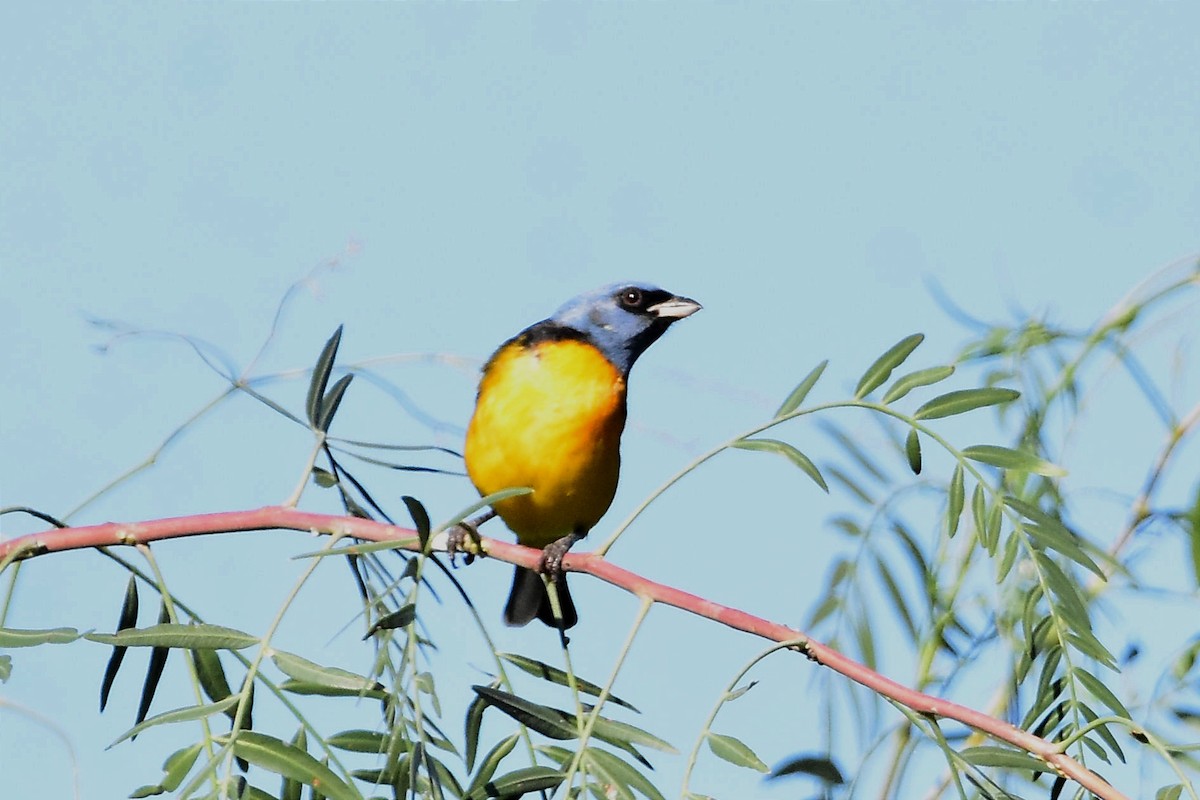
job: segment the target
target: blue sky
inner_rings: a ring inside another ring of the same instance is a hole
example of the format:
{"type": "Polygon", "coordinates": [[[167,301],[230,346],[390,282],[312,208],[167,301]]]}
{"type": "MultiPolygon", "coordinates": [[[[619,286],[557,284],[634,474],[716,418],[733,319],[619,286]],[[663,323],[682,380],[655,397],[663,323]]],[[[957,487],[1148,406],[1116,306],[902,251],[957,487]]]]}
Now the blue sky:
{"type": "MultiPolygon", "coordinates": [[[[1195,252],[1200,242],[1200,114],[1195,4],[1017,3],[938,4],[168,4],[9,4],[0,14],[0,310],[6,345],[0,352],[0,500],[62,514],[134,464],[223,387],[184,345],[166,338],[109,339],[89,318],[193,335],[212,343],[243,369],[255,355],[285,288],[325,263],[289,308],[259,373],[308,366],[333,327],[345,322],[344,361],[401,354],[374,367],[403,397],[357,381],[334,428],[350,438],[458,447],[474,394],[474,367],[502,340],[584,289],[626,278],[653,281],[705,304],[648,353],[634,375],[621,491],[600,529],[609,529],[695,454],[766,418],[799,378],[826,357],[829,398],[848,391],[871,358],[911,331],[925,331],[924,364],[953,357],[965,334],[932,299],[931,283],[979,318],[1005,318],[1015,306],[1084,326],[1152,271],[1195,252]]],[[[810,609],[838,542],[822,524],[839,506],[774,460],[731,452],[664,497],[611,554],[623,567],[774,619],[797,624],[810,609]]],[[[224,406],[171,445],[153,468],[81,512],[74,523],[165,516],[282,502],[299,478],[310,440],[257,404],[243,398],[224,406]]],[[[139,686],[127,674],[107,715],[93,713],[105,651],[85,644],[21,653],[1,696],[70,730],[87,798],[116,796],[154,778],[171,736],[101,750],[124,729],[139,686]]],[[[644,709],[658,732],[684,750],[722,685],[760,646],[670,611],[655,611],[618,690],[644,709]]],[[[210,619],[260,631],[298,575],[290,556],[313,545],[298,536],[256,535],[169,544],[155,550],[180,595],[195,598],[223,589],[205,608],[210,619]]],[[[108,628],[115,620],[125,577],[85,552],[27,565],[11,624],[108,628]]],[[[776,661],[764,674],[764,699],[790,680],[802,689],[791,708],[734,708],[718,730],[743,737],[770,763],[814,741],[808,665],[776,661]]],[[[330,569],[308,593],[285,643],[318,661],[363,669],[369,654],[354,632],[338,634],[355,601],[344,574],[330,569]]],[[[70,759],[42,725],[0,708],[0,768],[15,796],[67,796],[70,759]]],[[[594,680],[605,676],[636,605],[610,589],[578,579],[577,667],[594,680]]],[[[376,475],[381,496],[417,495],[442,519],[474,498],[465,479],[376,475]]],[[[1135,486],[1161,432],[1129,435],[1094,464],[1114,486],[1135,486]]],[[[458,574],[497,621],[509,571],[493,563],[458,574]]],[[[714,767],[698,789],[727,797],[767,791],[755,779],[714,767]]],[[[554,659],[551,636],[497,628],[502,646],[554,659]]],[[[299,410],[304,382],[273,383],[271,396],[299,410]]],[[[472,642],[446,654],[486,666],[472,642]]],[[[790,439],[816,448],[817,433],[795,428],[790,439]]],[[[444,697],[451,730],[463,698],[444,697]]],[[[308,507],[328,511],[333,499],[313,493],[308,507]]],[[[9,518],[5,537],[36,529],[9,518]]],[[[659,766],[673,787],[682,762],[659,766]]],[[[448,609],[445,631],[465,622],[448,609]]]]}

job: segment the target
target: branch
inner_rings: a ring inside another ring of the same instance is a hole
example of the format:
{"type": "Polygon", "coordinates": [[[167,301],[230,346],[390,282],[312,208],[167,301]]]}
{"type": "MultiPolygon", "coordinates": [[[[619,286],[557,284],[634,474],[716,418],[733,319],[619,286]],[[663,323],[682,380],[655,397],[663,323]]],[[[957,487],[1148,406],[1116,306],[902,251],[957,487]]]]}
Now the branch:
{"type": "MultiPolygon", "coordinates": [[[[971,708],[905,687],[794,629],[641,577],[591,553],[568,554],[563,561],[563,569],[589,574],[642,598],[671,606],[775,642],[804,641],[798,648],[806,657],[918,713],[956,721],[1042,759],[1050,772],[1069,778],[1104,800],[1127,800],[1126,796],[1064,752],[1061,746],[971,708]]],[[[417,550],[416,531],[361,518],[309,513],[283,507],[266,507],[258,509],[197,515],[129,523],[115,523],[49,530],[0,542],[0,565],[49,553],[95,547],[141,544],[190,536],[272,529],[284,529],[345,536],[377,542],[413,539],[408,549],[417,550]]],[[[538,567],[541,551],[485,537],[481,541],[484,553],[501,561],[529,568],[538,567]]]]}

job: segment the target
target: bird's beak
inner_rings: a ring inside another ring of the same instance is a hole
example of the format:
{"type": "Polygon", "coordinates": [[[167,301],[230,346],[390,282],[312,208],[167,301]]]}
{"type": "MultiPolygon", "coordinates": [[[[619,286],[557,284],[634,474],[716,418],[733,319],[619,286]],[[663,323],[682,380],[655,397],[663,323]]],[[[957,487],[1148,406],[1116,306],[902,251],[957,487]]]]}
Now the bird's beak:
{"type": "Polygon", "coordinates": [[[702,308],[699,303],[689,298],[678,296],[674,296],[669,299],[648,307],[647,311],[657,317],[672,320],[681,319],[691,315],[702,308]]]}

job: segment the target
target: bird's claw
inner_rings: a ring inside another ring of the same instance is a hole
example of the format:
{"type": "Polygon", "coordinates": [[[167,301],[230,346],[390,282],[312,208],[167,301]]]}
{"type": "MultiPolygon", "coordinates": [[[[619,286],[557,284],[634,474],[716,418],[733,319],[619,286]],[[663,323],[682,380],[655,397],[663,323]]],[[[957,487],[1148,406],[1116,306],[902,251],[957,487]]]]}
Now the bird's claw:
{"type": "Polygon", "coordinates": [[[461,553],[464,557],[464,564],[470,565],[476,557],[484,555],[481,538],[476,528],[469,523],[463,521],[448,532],[446,542],[446,552],[452,566],[455,566],[455,556],[461,553]]]}
{"type": "Polygon", "coordinates": [[[538,567],[538,571],[544,574],[552,581],[557,581],[563,573],[562,561],[570,549],[582,536],[575,534],[570,534],[551,543],[544,548],[538,567]]]}

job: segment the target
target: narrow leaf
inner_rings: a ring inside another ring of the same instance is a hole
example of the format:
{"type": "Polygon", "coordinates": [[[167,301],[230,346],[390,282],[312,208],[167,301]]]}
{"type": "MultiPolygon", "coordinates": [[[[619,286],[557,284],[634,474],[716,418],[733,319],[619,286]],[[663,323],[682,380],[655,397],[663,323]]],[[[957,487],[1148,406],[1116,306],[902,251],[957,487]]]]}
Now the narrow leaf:
{"type": "Polygon", "coordinates": [[[918,434],[916,428],[911,428],[907,436],[905,443],[905,451],[909,466],[915,475],[919,475],[922,467],[922,458],[918,434]]]}
{"type": "Polygon", "coordinates": [[[640,745],[671,754],[677,754],[677,749],[664,740],[646,731],[629,724],[601,716],[597,718],[592,733],[603,741],[619,745],[640,745]]]}
{"type": "Polygon", "coordinates": [[[888,379],[894,369],[904,362],[908,357],[924,339],[924,335],[919,333],[908,336],[897,343],[875,360],[859,380],[855,393],[855,398],[860,400],[888,379]]]}
{"type": "Polygon", "coordinates": [[[1023,752],[996,746],[978,746],[963,750],[960,755],[969,762],[977,766],[994,767],[1036,771],[1048,771],[1045,762],[1023,752]]]}
{"type": "Polygon", "coordinates": [[[222,664],[216,650],[206,649],[191,650],[191,654],[199,682],[204,693],[211,701],[218,702],[230,696],[231,690],[227,681],[222,664]]]}
{"type": "Polygon", "coordinates": [[[1060,477],[1066,475],[1065,470],[1031,453],[994,445],[977,445],[964,448],[963,456],[969,459],[1005,469],[1011,469],[1029,472],[1050,477],[1060,477]]]}
{"type": "Polygon", "coordinates": [[[84,638],[101,644],[137,647],[159,647],[193,649],[219,649],[240,650],[258,643],[258,638],[230,628],[213,625],[194,625],[167,623],[140,629],[131,629],[114,634],[87,633],[84,638]]]}
{"type": "Polygon", "coordinates": [[[347,374],[338,380],[322,400],[316,423],[316,429],[323,432],[327,431],[347,389],[353,378],[354,374],[347,374]]]}
{"type": "Polygon", "coordinates": [[[82,634],[76,629],[64,627],[49,629],[30,629],[0,628],[0,648],[11,649],[15,648],[36,646],[49,643],[58,644],[69,643],[89,634],[82,634]]]}
{"type": "Polygon", "coordinates": [[[423,552],[427,548],[431,532],[431,525],[428,512],[420,501],[413,497],[405,495],[402,499],[414,523],[423,552]]]}
{"type": "Polygon", "coordinates": [[[340,324],[336,331],[327,341],[313,369],[306,400],[306,412],[309,423],[316,429],[321,409],[321,401],[325,396],[327,384],[331,373],[342,334],[343,328],[340,324]]]}
{"type": "Polygon", "coordinates": [[[586,751],[585,760],[589,767],[602,773],[608,783],[617,787],[635,790],[650,800],[666,800],[662,794],[653,783],[634,767],[613,754],[598,748],[590,748],[586,751]]]}
{"type": "MultiPolygon", "coordinates": [[[[300,782],[335,800],[360,800],[360,795],[327,767],[306,752],[276,738],[251,731],[240,731],[232,745],[234,754],[252,764],[268,771],[300,782]]],[[[228,738],[217,740],[228,744],[228,738]]]]}
{"type": "Polygon", "coordinates": [[[936,419],[964,413],[978,408],[1011,402],[1019,397],[1020,393],[1014,390],[999,388],[979,388],[973,389],[953,391],[934,398],[919,407],[913,416],[917,419],[936,419]]]}
{"type": "Polygon", "coordinates": [[[374,623],[363,637],[363,641],[378,631],[402,628],[406,627],[414,621],[416,616],[414,604],[408,603],[397,610],[382,617],[374,623]]]}
{"type": "Polygon", "coordinates": [[[1100,680],[1085,669],[1077,668],[1074,672],[1074,676],[1081,682],[1094,697],[1118,715],[1128,719],[1132,718],[1129,711],[1111,690],[1100,680]]]}
{"type": "Polygon", "coordinates": [[[882,398],[883,404],[888,404],[901,399],[914,389],[942,381],[954,374],[955,368],[947,365],[933,367],[906,374],[895,381],[882,398]]]}
{"type": "Polygon", "coordinates": [[[321,666],[294,654],[278,651],[271,657],[278,668],[294,680],[304,683],[351,691],[375,690],[381,688],[380,684],[369,678],[338,668],[321,666]]]}
{"type": "Polygon", "coordinates": [[[742,439],[735,442],[730,446],[738,449],[776,453],[787,458],[804,472],[824,491],[828,493],[828,486],[820,471],[812,461],[798,449],[788,443],[773,439],[759,439],[742,439]]]}
{"type": "Polygon", "coordinates": [[[846,782],[843,776],[831,757],[825,756],[801,756],[789,760],[773,769],[769,777],[773,779],[794,774],[810,775],[829,785],[840,785],[846,782]]]}
{"type": "Polygon", "coordinates": [[[332,747],[351,752],[372,753],[382,753],[388,750],[389,738],[387,734],[375,731],[357,729],[344,731],[334,734],[326,739],[326,743],[332,747]]]}
{"type": "Polygon", "coordinates": [[[331,686],[320,682],[320,684],[294,680],[287,680],[280,683],[278,688],[291,693],[301,695],[312,695],[328,697],[367,697],[386,701],[389,697],[387,689],[376,683],[373,688],[357,689],[331,686]]]}
{"type": "Polygon", "coordinates": [[[163,766],[164,776],[160,784],[166,792],[173,792],[181,785],[183,780],[191,770],[203,748],[203,743],[197,743],[174,752],[166,759],[163,766]]]}
{"type": "Polygon", "coordinates": [[[477,772],[473,777],[467,791],[468,795],[477,795],[491,780],[501,761],[514,749],[520,738],[519,733],[514,733],[497,743],[484,757],[477,772]]]}
{"type": "MultiPolygon", "coordinates": [[[[135,723],[141,723],[146,717],[165,668],[170,651],[169,647],[159,646],[154,646],[151,650],[149,661],[137,712],[135,716],[135,723]]],[[[160,625],[169,624],[169,610],[164,600],[160,610],[159,621],[160,625]]]]}
{"type": "Polygon", "coordinates": [[[239,699],[237,696],[231,696],[220,702],[207,704],[182,707],[158,714],[142,721],[122,734],[109,745],[107,749],[135,736],[147,729],[158,725],[192,721],[206,718],[215,714],[222,713],[236,705],[239,699]]]}
{"type": "Polygon", "coordinates": [[[752,769],[765,774],[770,772],[770,768],[744,743],[733,737],[709,732],[705,737],[712,752],[719,757],[735,765],[752,769]]]}
{"type": "Polygon", "coordinates": [[[947,524],[948,536],[952,538],[957,531],[965,500],[964,472],[960,462],[955,467],[948,489],[947,512],[947,524]]]}
{"type": "MultiPolygon", "coordinates": [[[[567,675],[564,671],[542,662],[514,653],[500,653],[499,657],[529,674],[555,684],[563,686],[571,686],[567,675]]],[[[576,676],[573,681],[578,690],[593,697],[599,697],[602,690],[600,686],[582,679],[576,676]]],[[[637,712],[634,706],[610,693],[607,701],[637,712]]]]}
{"type": "MultiPolygon", "coordinates": [[[[116,630],[118,631],[135,627],[138,610],[138,597],[136,577],[131,576],[128,583],[116,630]]],[[[127,648],[122,646],[115,646],[102,679],[100,698],[100,709],[102,713],[106,706],[112,685],[123,661],[127,648]]]]}
{"type": "Polygon", "coordinates": [[[535,766],[515,770],[491,781],[477,793],[468,794],[463,800],[484,800],[488,798],[518,798],[534,792],[555,790],[566,777],[564,772],[541,766],[535,766]]]}
{"type": "MultiPolygon", "coordinates": [[[[472,770],[478,750],[479,740],[483,714],[488,705],[483,696],[477,694],[468,707],[464,722],[465,730],[465,761],[468,771],[472,770]]],[[[498,681],[489,687],[494,690],[498,688],[498,681]]]]}
{"type": "Polygon", "coordinates": [[[489,704],[531,729],[551,738],[561,740],[569,740],[577,737],[578,733],[573,715],[569,715],[557,709],[533,703],[501,690],[477,685],[471,688],[489,704]]]}
{"type": "Polygon", "coordinates": [[[824,360],[811,370],[808,374],[792,391],[776,412],[774,418],[778,419],[795,411],[804,401],[823,373],[829,362],[824,360]]]}

